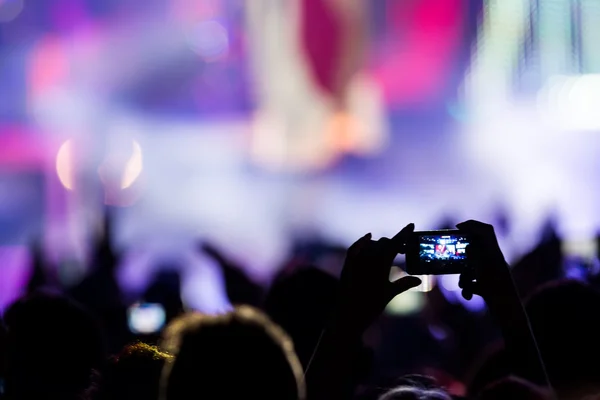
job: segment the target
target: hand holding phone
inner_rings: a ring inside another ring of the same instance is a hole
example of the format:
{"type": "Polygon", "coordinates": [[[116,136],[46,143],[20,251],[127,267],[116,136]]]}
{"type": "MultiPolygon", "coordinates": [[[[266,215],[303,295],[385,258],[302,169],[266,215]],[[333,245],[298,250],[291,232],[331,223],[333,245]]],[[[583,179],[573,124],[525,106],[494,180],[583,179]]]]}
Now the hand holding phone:
{"type": "Polygon", "coordinates": [[[507,297],[513,297],[514,285],[511,273],[500,248],[492,225],[487,224],[476,221],[470,220],[456,226],[470,238],[470,244],[467,248],[467,256],[469,260],[469,265],[461,274],[459,285],[463,290],[463,295],[468,301],[475,294],[482,296],[488,305],[500,302],[507,297]]]}

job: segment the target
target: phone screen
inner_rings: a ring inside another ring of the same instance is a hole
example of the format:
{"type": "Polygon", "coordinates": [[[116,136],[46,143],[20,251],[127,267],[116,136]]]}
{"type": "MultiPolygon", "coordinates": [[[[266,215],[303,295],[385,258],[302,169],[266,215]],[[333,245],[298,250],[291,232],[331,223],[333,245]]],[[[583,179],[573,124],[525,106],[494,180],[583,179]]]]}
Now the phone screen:
{"type": "Polygon", "coordinates": [[[407,254],[407,271],[413,275],[430,275],[457,274],[462,272],[467,264],[467,257],[466,250],[469,243],[469,237],[457,230],[440,231],[414,232],[407,254]]]}
{"type": "Polygon", "coordinates": [[[128,323],[130,331],[137,334],[150,334],[158,332],[164,327],[166,320],[166,313],[162,305],[154,303],[143,303],[139,304],[136,304],[130,307],[128,311],[128,323]]]}

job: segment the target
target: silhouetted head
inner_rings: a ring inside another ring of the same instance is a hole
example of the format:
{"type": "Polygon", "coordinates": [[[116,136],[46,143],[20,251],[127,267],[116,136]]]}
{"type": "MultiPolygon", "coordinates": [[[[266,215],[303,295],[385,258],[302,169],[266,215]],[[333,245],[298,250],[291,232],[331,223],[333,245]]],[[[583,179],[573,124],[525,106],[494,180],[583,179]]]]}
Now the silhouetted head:
{"type": "Polygon", "coordinates": [[[208,316],[197,314],[188,314],[177,319],[168,326],[165,332],[164,348],[175,357],[173,362],[167,364],[163,373],[161,395],[163,400],[178,400],[203,398],[260,399],[296,400],[304,398],[305,391],[300,364],[294,352],[292,342],[283,331],[263,314],[255,309],[247,306],[242,306],[227,314],[216,316],[208,316]]]}
{"type": "Polygon", "coordinates": [[[159,386],[162,370],[167,360],[173,358],[166,353],[160,351],[157,347],[140,342],[125,346],[118,355],[111,357],[107,366],[102,383],[99,396],[101,400],[158,400],[159,386]]]}
{"type": "Polygon", "coordinates": [[[521,378],[511,376],[493,383],[486,387],[477,397],[478,400],[548,400],[552,399],[551,393],[547,390],[521,378]]]}
{"type": "Polygon", "coordinates": [[[52,294],[36,293],[19,300],[8,309],[5,315],[8,351],[7,358],[6,393],[10,398],[56,398],[67,399],[76,397],[90,385],[93,369],[101,366],[104,359],[104,346],[99,327],[91,315],[80,306],[67,298],[52,294]]]}
{"type": "Polygon", "coordinates": [[[166,316],[168,321],[174,318],[183,312],[183,303],[181,297],[181,280],[179,272],[177,270],[169,268],[170,269],[164,269],[157,273],[152,282],[146,290],[143,296],[144,301],[150,303],[159,303],[165,308],[166,316]]]}
{"type": "Polygon", "coordinates": [[[498,341],[487,346],[481,353],[479,357],[475,359],[468,372],[466,380],[467,386],[467,393],[469,397],[473,397],[479,393],[490,384],[510,376],[511,372],[511,362],[506,352],[502,341],[498,341]]]}
{"type": "Polygon", "coordinates": [[[541,286],[526,302],[526,310],[543,359],[545,363],[551,381],[557,389],[594,386],[598,388],[600,381],[600,316],[600,292],[582,282],[570,280],[561,280],[541,286]]]}
{"type": "Polygon", "coordinates": [[[418,375],[409,375],[399,379],[397,382],[397,386],[391,389],[381,396],[380,395],[379,400],[451,400],[451,396],[444,390],[437,385],[434,379],[426,376],[418,375]]]}
{"type": "Polygon", "coordinates": [[[316,347],[322,332],[332,312],[336,295],[338,280],[327,273],[312,267],[301,269],[276,281],[271,288],[266,298],[265,307],[267,314],[291,336],[298,356],[302,363],[306,367],[316,347]]]}

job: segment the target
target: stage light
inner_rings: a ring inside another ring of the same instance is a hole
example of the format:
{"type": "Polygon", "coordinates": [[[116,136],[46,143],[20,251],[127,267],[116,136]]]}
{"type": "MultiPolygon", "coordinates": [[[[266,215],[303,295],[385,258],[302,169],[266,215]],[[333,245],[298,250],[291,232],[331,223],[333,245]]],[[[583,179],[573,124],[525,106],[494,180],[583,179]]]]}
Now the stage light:
{"type": "Polygon", "coordinates": [[[477,48],[473,58],[471,69],[467,74],[465,92],[469,106],[476,107],[482,105],[482,100],[502,98],[507,98],[511,86],[513,82],[513,72],[517,63],[521,47],[527,31],[527,23],[529,15],[529,2],[525,0],[487,0],[484,4],[483,22],[478,35],[477,48]]]}
{"type": "Polygon", "coordinates": [[[140,175],[143,169],[143,162],[142,151],[141,147],[138,142],[134,140],[133,143],[133,152],[126,164],[121,183],[121,189],[126,189],[132,185],[136,181],[140,175]]]}
{"type": "Polygon", "coordinates": [[[600,108],[600,74],[589,74],[587,75],[563,76],[556,76],[549,79],[547,84],[541,89],[538,95],[538,110],[541,114],[542,119],[548,126],[555,126],[567,131],[591,131],[600,129],[600,117],[597,112],[600,108]]]}
{"type": "Polygon", "coordinates": [[[59,149],[56,158],[56,169],[58,177],[62,185],[68,190],[73,190],[74,186],[74,165],[73,142],[69,139],[63,143],[59,149]]]}
{"type": "Polygon", "coordinates": [[[597,43],[600,36],[600,2],[597,0],[580,0],[581,8],[581,31],[582,53],[582,65],[584,73],[600,73],[600,54],[597,43]]]}

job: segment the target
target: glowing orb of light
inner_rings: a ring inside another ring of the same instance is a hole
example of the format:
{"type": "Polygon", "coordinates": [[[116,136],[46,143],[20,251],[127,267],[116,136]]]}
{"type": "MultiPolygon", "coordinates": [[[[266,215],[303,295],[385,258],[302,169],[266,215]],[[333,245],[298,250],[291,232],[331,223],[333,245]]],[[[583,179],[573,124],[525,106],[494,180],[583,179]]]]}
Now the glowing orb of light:
{"type": "Polygon", "coordinates": [[[220,23],[216,21],[203,21],[194,27],[188,34],[188,40],[191,48],[206,61],[214,61],[226,55],[229,50],[229,39],[227,29],[220,23]]]}
{"type": "Polygon", "coordinates": [[[127,189],[137,180],[141,173],[143,169],[143,163],[142,150],[140,144],[134,140],[133,143],[133,152],[126,164],[125,167],[121,182],[121,189],[127,189]]]}
{"type": "Polygon", "coordinates": [[[73,147],[73,143],[71,139],[69,139],[62,144],[59,149],[56,158],[56,169],[58,177],[62,185],[68,190],[73,190],[74,184],[74,164],[73,147]]]}

